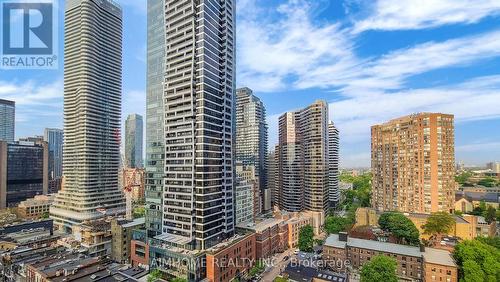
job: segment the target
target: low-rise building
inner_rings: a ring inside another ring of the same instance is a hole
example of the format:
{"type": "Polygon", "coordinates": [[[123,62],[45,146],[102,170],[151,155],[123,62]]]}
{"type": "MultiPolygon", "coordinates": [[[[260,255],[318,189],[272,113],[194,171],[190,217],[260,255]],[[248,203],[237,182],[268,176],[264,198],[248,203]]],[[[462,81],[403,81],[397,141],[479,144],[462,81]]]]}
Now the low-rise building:
{"type": "Polygon", "coordinates": [[[271,257],[274,254],[285,251],[288,247],[288,226],[284,219],[269,218],[265,219],[257,219],[255,223],[243,223],[238,225],[236,227],[256,233],[256,258],[258,259],[271,257]]]}
{"type": "Polygon", "coordinates": [[[300,229],[308,225],[312,226],[313,224],[312,218],[307,214],[298,214],[291,217],[291,218],[286,221],[286,223],[288,227],[288,247],[291,248],[296,248],[298,245],[298,241],[299,237],[300,229]]]}
{"type": "Polygon", "coordinates": [[[346,233],[331,234],[325,241],[323,248],[323,256],[324,264],[330,269],[334,271],[346,272],[350,269],[352,275],[356,277],[360,268],[374,256],[379,255],[384,255],[395,259],[397,263],[397,275],[403,280],[423,281],[428,274],[432,279],[432,274],[427,273],[428,268],[430,273],[434,273],[434,277],[438,277],[437,273],[443,280],[424,280],[427,281],[440,281],[453,282],[457,281],[458,269],[456,264],[451,257],[451,253],[445,250],[410,246],[348,237],[346,233]]]}
{"type": "Polygon", "coordinates": [[[73,235],[75,239],[79,242],[81,247],[84,248],[91,257],[106,256],[111,254],[112,237],[111,226],[111,219],[98,219],[100,220],[88,221],[85,222],[80,225],[73,226],[73,235]]]}
{"type": "Polygon", "coordinates": [[[36,195],[35,197],[27,199],[19,203],[17,208],[17,212],[18,216],[24,219],[39,219],[44,216],[49,214],[49,209],[53,202],[56,195],[36,195]]]}
{"type": "Polygon", "coordinates": [[[108,259],[99,257],[90,257],[85,255],[72,252],[66,252],[44,257],[26,266],[26,282],[50,282],[77,281],[105,281],[109,282],[128,281],[132,282],[137,281],[147,275],[147,271],[143,269],[126,267],[127,266],[115,263],[108,259]]]}
{"type": "Polygon", "coordinates": [[[120,219],[112,219],[111,222],[112,244],[111,251],[111,258],[115,261],[121,263],[130,263],[131,249],[131,243],[133,230],[139,228],[144,227],[145,222],[145,218],[139,218],[134,220],[120,219]]]}
{"type": "Polygon", "coordinates": [[[149,270],[149,245],[147,242],[146,230],[142,229],[135,229],[132,233],[132,237],[130,249],[130,258],[131,264],[135,267],[141,267],[149,270]]]}
{"type": "Polygon", "coordinates": [[[255,233],[249,233],[242,235],[237,235],[211,248],[206,251],[206,277],[209,282],[229,282],[236,278],[240,279],[246,275],[256,262],[256,248],[255,233]]]}

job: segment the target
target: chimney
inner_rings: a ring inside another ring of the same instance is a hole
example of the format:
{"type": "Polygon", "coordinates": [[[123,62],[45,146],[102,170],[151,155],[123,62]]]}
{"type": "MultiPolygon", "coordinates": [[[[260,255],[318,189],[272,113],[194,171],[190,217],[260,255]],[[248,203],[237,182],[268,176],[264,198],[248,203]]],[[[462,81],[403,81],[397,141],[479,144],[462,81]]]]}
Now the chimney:
{"type": "Polygon", "coordinates": [[[339,232],[339,241],[347,242],[348,235],[347,232],[339,232]]]}
{"type": "Polygon", "coordinates": [[[425,252],[425,246],[422,244],[419,245],[420,249],[420,252],[425,252]]]}

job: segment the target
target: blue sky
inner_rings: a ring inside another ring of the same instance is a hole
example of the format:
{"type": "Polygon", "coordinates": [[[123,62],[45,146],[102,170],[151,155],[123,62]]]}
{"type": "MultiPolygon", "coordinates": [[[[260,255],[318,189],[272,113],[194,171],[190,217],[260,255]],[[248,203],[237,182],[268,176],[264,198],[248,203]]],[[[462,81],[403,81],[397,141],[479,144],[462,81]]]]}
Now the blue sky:
{"type": "MultiPolygon", "coordinates": [[[[270,148],[277,142],[277,117],[284,112],[301,108],[318,99],[324,99],[329,103],[330,115],[339,128],[341,135],[341,160],[343,166],[369,166],[370,150],[370,126],[403,115],[424,111],[451,113],[456,117],[456,159],[472,165],[500,159],[500,1],[495,0],[238,0],[237,45],[237,85],[250,87],[266,103],[270,133],[270,148]]],[[[62,92],[63,70],[61,64],[58,70],[12,71],[0,70],[0,98],[8,98],[17,101],[16,136],[20,137],[42,133],[44,127],[62,127],[62,92]]],[[[117,0],[124,8],[123,120],[130,113],[145,113],[146,0],[117,0]]],[[[63,51],[63,15],[61,11],[59,24],[60,58],[63,51]]],[[[64,8],[64,1],[60,1],[60,9],[64,8]]]]}

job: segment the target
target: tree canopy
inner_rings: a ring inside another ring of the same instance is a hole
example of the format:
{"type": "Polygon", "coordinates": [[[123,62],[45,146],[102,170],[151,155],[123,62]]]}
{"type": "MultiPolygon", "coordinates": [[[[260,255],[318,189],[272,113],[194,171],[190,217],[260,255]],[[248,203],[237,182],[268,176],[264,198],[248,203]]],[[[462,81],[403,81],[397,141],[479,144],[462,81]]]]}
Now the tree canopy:
{"type": "Polygon", "coordinates": [[[160,270],[156,269],[155,269],[151,271],[147,277],[147,282],[154,282],[161,278],[162,278],[162,272],[160,270]]]}
{"type": "Polygon", "coordinates": [[[489,244],[482,242],[482,239],[477,239],[475,240],[469,240],[463,241],[456,245],[453,255],[459,267],[459,273],[460,281],[468,282],[477,281],[500,281],[500,250],[489,244]]]}
{"type": "Polygon", "coordinates": [[[452,215],[446,212],[436,212],[431,214],[424,225],[422,226],[425,234],[433,235],[437,235],[446,234],[450,232],[455,224],[455,220],[452,215]]]}
{"type": "Polygon", "coordinates": [[[312,252],[313,250],[314,241],[313,236],[314,238],[314,232],[312,226],[308,225],[302,227],[299,232],[298,246],[300,251],[307,252],[312,252]]]}
{"type": "Polygon", "coordinates": [[[490,223],[496,220],[496,209],[494,207],[490,206],[489,205],[485,212],[485,221],[488,223],[490,223]]]}
{"type": "Polygon", "coordinates": [[[338,233],[342,231],[347,231],[348,229],[353,223],[349,218],[346,218],[338,216],[327,216],[325,220],[325,231],[329,234],[334,234],[338,233]]]}
{"type": "Polygon", "coordinates": [[[397,263],[395,259],[382,255],[378,255],[373,257],[372,257],[370,261],[364,264],[361,269],[361,282],[378,282],[382,281],[387,282],[397,282],[398,280],[396,273],[397,263]]]}
{"type": "Polygon", "coordinates": [[[398,240],[402,244],[407,244],[416,246],[420,243],[419,236],[419,232],[413,222],[402,214],[397,212],[386,212],[381,215],[378,222],[379,225],[383,230],[391,232],[398,240]]]}

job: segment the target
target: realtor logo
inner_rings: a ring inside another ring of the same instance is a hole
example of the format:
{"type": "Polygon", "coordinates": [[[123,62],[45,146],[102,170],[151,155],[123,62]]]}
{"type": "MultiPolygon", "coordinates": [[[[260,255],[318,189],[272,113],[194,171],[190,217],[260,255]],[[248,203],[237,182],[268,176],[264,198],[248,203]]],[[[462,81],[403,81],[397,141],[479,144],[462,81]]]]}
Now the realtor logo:
{"type": "Polygon", "coordinates": [[[56,5],[53,0],[40,0],[36,1],[32,0],[0,0],[1,6],[2,40],[0,57],[1,55],[0,67],[6,69],[53,69],[58,67],[57,56],[57,14],[56,5]]]}

